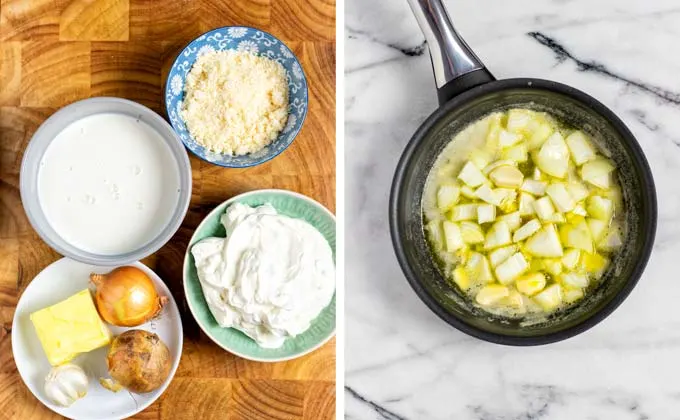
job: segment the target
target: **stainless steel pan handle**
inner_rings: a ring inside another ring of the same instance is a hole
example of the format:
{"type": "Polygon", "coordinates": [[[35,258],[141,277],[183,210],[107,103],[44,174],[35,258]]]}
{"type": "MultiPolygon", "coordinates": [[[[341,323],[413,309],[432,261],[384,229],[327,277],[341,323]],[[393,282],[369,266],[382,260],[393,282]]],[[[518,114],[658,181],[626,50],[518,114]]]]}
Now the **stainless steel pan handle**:
{"type": "Polygon", "coordinates": [[[444,103],[463,91],[475,86],[495,80],[491,74],[454,28],[446,9],[441,0],[407,0],[425,37],[429,47],[440,104],[444,103]]]}

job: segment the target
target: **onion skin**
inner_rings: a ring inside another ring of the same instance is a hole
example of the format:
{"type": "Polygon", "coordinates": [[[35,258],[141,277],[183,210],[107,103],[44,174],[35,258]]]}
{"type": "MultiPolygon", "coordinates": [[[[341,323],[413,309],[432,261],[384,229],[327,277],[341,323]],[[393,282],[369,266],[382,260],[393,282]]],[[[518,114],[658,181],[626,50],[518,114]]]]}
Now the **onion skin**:
{"type": "Polygon", "coordinates": [[[110,376],[117,382],[129,390],[136,393],[145,393],[153,391],[162,385],[169,375],[171,367],[169,349],[156,334],[142,330],[128,330],[115,338],[108,352],[106,361],[110,376]]]}
{"type": "Polygon", "coordinates": [[[153,282],[145,272],[138,268],[130,266],[122,266],[106,274],[90,274],[90,280],[96,286],[95,303],[100,316],[108,323],[116,326],[133,327],[143,324],[157,315],[167,301],[167,297],[158,295],[153,282]]]}

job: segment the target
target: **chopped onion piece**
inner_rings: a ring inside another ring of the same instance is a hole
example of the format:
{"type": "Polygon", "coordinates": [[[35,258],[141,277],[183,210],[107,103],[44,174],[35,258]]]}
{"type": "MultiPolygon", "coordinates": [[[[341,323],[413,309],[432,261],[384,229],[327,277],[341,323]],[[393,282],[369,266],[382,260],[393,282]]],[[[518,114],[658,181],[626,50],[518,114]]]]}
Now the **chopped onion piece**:
{"type": "Polygon", "coordinates": [[[559,212],[568,212],[574,209],[576,203],[567,191],[566,187],[561,183],[554,183],[549,185],[546,189],[546,193],[550,198],[559,212]]]}
{"type": "Polygon", "coordinates": [[[522,136],[519,134],[510,132],[502,129],[499,134],[498,139],[498,143],[501,148],[506,148],[512,146],[516,144],[522,140],[522,136]]]}
{"type": "Polygon", "coordinates": [[[553,284],[534,296],[534,300],[546,311],[552,311],[556,309],[563,303],[562,289],[559,284],[553,284]]]}
{"type": "Polygon", "coordinates": [[[493,160],[493,155],[487,151],[479,149],[475,149],[470,153],[469,160],[474,163],[477,168],[481,170],[490,164],[493,160]]]}
{"type": "Polygon", "coordinates": [[[582,252],[578,249],[568,249],[564,254],[561,261],[564,267],[570,270],[574,270],[578,264],[582,252]]]}
{"type": "Polygon", "coordinates": [[[536,159],[536,163],[540,170],[556,178],[563,178],[566,176],[569,163],[569,151],[565,142],[562,136],[559,132],[554,132],[548,139],[541,148],[536,159]]]}
{"type": "Polygon", "coordinates": [[[468,291],[471,286],[471,281],[466,271],[463,267],[460,266],[453,270],[453,276],[454,282],[464,291],[468,291]]]}
{"type": "Polygon", "coordinates": [[[527,145],[530,150],[540,148],[553,133],[553,129],[550,124],[544,123],[540,123],[530,136],[527,145]]]}
{"type": "Polygon", "coordinates": [[[457,186],[453,185],[443,185],[438,188],[437,194],[437,207],[441,210],[445,212],[452,208],[459,200],[460,190],[457,186]]]}
{"type": "Polygon", "coordinates": [[[591,234],[586,222],[582,222],[576,225],[567,224],[560,227],[560,236],[563,244],[568,247],[573,248],[580,249],[590,253],[593,251],[593,243],[591,234]]]}
{"type": "Polygon", "coordinates": [[[560,283],[569,288],[576,289],[580,288],[584,288],[588,286],[588,278],[586,275],[575,273],[564,273],[559,277],[560,283]]]}
{"type": "Polygon", "coordinates": [[[606,231],[608,227],[608,223],[598,219],[590,218],[586,220],[592,237],[595,242],[599,242],[602,238],[606,231]]]}
{"type": "Polygon", "coordinates": [[[517,211],[500,217],[499,220],[502,221],[506,222],[511,232],[513,232],[520,227],[521,223],[521,216],[519,212],[517,211]]]}
{"type": "Polygon", "coordinates": [[[460,193],[466,198],[471,199],[476,199],[475,190],[467,185],[463,185],[460,189],[460,193]]]}
{"type": "Polygon", "coordinates": [[[460,228],[462,237],[465,243],[470,244],[482,243],[485,239],[484,234],[482,228],[477,224],[472,222],[466,221],[460,222],[460,228]]]}
{"type": "Polygon", "coordinates": [[[614,207],[613,203],[610,199],[599,196],[590,196],[587,201],[587,210],[589,215],[597,219],[603,220],[608,223],[611,219],[614,213],[614,207]]]}
{"type": "Polygon", "coordinates": [[[521,216],[532,216],[535,212],[533,204],[536,199],[530,194],[522,192],[519,199],[519,211],[521,216]]]}
{"type": "Polygon", "coordinates": [[[566,138],[566,142],[568,146],[570,153],[572,159],[577,166],[580,166],[596,157],[596,152],[591,146],[587,136],[581,131],[575,131],[566,138]]]}
{"type": "Polygon", "coordinates": [[[432,245],[435,250],[443,250],[444,246],[443,231],[442,233],[441,223],[437,220],[432,220],[426,224],[426,229],[429,234],[429,237],[432,245]]]}
{"type": "Polygon", "coordinates": [[[544,269],[550,274],[554,276],[556,276],[562,273],[562,267],[561,260],[559,259],[544,259],[543,264],[544,269]]]}
{"type": "Polygon", "coordinates": [[[475,195],[480,199],[485,202],[491,204],[495,206],[500,206],[502,202],[502,197],[490,188],[488,184],[484,184],[475,191],[475,195]]]}
{"type": "Polygon", "coordinates": [[[511,242],[511,233],[507,223],[504,221],[498,221],[491,227],[487,233],[486,240],[484,244],[484,249],[489,250],[493,249],[510,244],[511,242]]]}
{"type": "Polygon", "coordinates": [[[540,221],[533,219],[528,222],[514,232],[513,238],[513,242],[519,242],[529,237],[538,231],[541,227],[540,221]]]}
{"type": "Polygon", "coordinates": [[[516,145],[503,150],[502,155],[501,153],[501,158],[505,160],[510,160],[519,163],[528,162],[528,150],[526,145],[522,143],[516,145]]]}
{"type": "Polygon", "coordinates": [[[561,257],[563,254],[563,248],[558,234],[554,225],[550,224],[543,227],[526,241],[525,248],[532,256],[549,258],[554,257],[561,257]]]}
{"type": "Polygon", "coordinates": [[[585,163],[581,168],[581,176],[583,180],[597,187],[605,189],[609,187],[610,182],[609,175],[615,169],[613,165],[605,159],[599,158],[585,163]]]}
{"type": "Polygon", "coordinates": [[[487,175],[494,170],[500,167],[505,166],[509,166],[514,167],[518,164],[516,162],[509,160],[497,160],[484,168],[483,173],[485,175],[487,175]]]}
{"type": "Polygon", "coordinates": [[[580,182],[576,181],[570,181],[566,186],[567,190],[573,199],[577,202],[581,201],[589,196],[590,192],[586,186],[580,182]]]}
{"type": "Polygon", "coordinates": [[[453,252],[465,246],[462,236],[460,228],[457,223],[447,221],[443,221],[443,227],[446,246],[446,250],[449,252],[453,252]]]}
{"type": "Polygon", "coordinates": [[[617,225],[613,224],[610,228],[604,239],[599,243],[598,248],[605,251],[614,251],[624,244],[623,243],[619,227],[617,225]]]}
{"type": "Polygon", "coordinates": [[[584,296],[583,290],[579,289],[564,289],[563,298],[565,303],[573,303],[583,298],[584,296]]]}
{"type": "Polygon", "coordinates": [[[522,253],[517,252],[500,264],[494,270],[497,278],[500,283],[506,285],[511,283],[529,269],[529,265],[522,253]]]}
{"type": "Polygon", "coordinates": [[[468,161],[463,168],[458,176],[464,183],[471,187],[477,187],[483,184],[486,180],[485,176],[482,173],[472,162],[468,161]]]}
{"type": "Polygon", "coordinates": [[[573,214],[578,216],[582,216],[584,217],[588,215],[588,214],[585,208],[580,204],[577,204],[571,212],[573,214]]]}
{"type": "Polygon", "coordinates": [[[538,196],[543,196],[546,190],[547,184],[546,182],[529,179],[525,179],[519,190],[538,196]]]}
{"type": "Polygon", "coordinates": [[[512,132],[520,132],[525,130],[529,125],[533,118],[533,112],[525,109],[512,109],[508,111],[507,129],[512,132]]]}
{"type": "Polygon", "coordinates": [[[513,245],[499,248],[489,253],[489,260],[491,264],[494,268],[506,260],[515,253],[517,252],[517,247],[513,245]]]}
{"type": "Polygon", "coordinates": [[[463,204],[454,206],[451,212],[451,217],[452,221],[474,220],[477,216],[477,204],[463,204]]]}
{"type": "Polygon", "coordinates": [[[480,204],[477,208],[477,213],[478,223],[481,224],[495,221],[496,215],[496,207],[490,204],[480,204]]]}
{"type": "Polygon", "coordinates": [[[554,206],[553,206],[552,202],[549,197],[543,197],[533,202],[534,209],[536,213],[541,220],[546,220],[550,218],[555,212],[554,206]]]}

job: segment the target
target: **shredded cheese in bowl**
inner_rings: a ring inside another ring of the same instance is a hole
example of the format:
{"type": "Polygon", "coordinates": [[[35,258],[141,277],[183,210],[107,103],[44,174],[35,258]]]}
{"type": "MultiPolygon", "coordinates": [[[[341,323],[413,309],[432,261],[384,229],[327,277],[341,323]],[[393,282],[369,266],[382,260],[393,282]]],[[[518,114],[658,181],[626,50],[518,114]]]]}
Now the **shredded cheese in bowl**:
{"type": "Polygon", "coordinates": [[[244,51],[227,50],[205,53],[198,58],[186,78],[185,93],[182,116],[193,138],[201,145],[213,152],[230,155],[242,155],[259,151],[276,139],[285,126],[288,118],[288,87],[285,69],[279,62],[244,51]]]}

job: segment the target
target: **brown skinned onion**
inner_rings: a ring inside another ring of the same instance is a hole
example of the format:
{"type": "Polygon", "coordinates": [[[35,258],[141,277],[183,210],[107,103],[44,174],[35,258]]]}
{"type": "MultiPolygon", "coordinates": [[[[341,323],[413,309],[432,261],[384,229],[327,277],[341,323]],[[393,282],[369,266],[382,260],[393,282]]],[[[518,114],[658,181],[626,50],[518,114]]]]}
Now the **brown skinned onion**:
{"type": "Polygon", "coordinates": [[[156,334],[143,330],[132,329],[122,333],[114,339],[108,352],[106,361],[109,374],[114,381],[131,391],[137,393],[145,393],[153,391],[162,385],[169,375],[171,366],[169,349],[156,334]]]}
{"type": "Polygon", "coordinates": [[[90,274],[90,280],[96,286],[95,303],[100,316],[107,322],[117,326],[132,327],[142,325],[157,315],[167,301],[167,297],[158,295],[153,282],[145,272],[138,268],[131,266],[122,266],[106,274],[90,274]]]}

